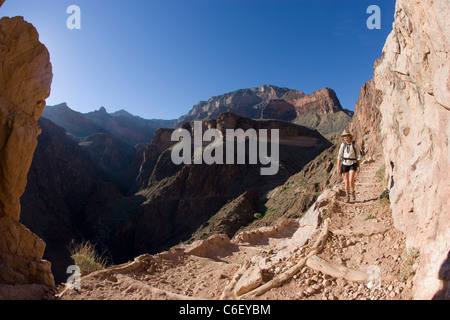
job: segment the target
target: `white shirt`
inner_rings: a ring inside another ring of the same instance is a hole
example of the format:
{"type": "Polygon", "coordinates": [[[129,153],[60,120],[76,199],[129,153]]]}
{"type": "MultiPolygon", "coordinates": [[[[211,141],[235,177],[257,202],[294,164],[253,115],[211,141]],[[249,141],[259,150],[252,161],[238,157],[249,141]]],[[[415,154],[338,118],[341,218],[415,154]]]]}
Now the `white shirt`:
{"type": "Polygon", "coordinates": [[[353,141],[350,145],[345,142],[343,142],[340,147],[338,155],[338,159],[342,160],[342,164],[348,166],[352,165],[356,163],[360,160],[360,154],[357,147],[353,141]]]}

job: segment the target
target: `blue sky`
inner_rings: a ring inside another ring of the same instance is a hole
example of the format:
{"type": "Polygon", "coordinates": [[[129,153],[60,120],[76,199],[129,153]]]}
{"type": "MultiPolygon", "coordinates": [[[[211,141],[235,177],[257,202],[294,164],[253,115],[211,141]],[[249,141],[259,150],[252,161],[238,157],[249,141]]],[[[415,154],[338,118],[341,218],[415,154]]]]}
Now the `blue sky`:
{"type": "Polygon", "coordinates": [[[82,112],[96,110],[103,106],[110,112],[122,109],[145,118],[174,119],[186,114],[198,101],[235,90],[270,84],[311,93],[324,87],[333,88],[344,107],[353,110],[362,85],[372,78],[374,61],[379,57],[394,20],[395,0],[126,0],[7,0],[0,10],[0,16],[23,16],[38,29],[41,41],[49,48],[54,75],[51,94],[46,104],[53,105],[65,102],[73,109],[82,112]],[[78,5],[81,10],[81,30],[69,30],[65,24],[70,15],[66,13],[68,5],[78,5]],[[366,22],[370,15],[365,12],[370,5],[378,5],[381,10],[381,29],[367,29],[366,22]]]}

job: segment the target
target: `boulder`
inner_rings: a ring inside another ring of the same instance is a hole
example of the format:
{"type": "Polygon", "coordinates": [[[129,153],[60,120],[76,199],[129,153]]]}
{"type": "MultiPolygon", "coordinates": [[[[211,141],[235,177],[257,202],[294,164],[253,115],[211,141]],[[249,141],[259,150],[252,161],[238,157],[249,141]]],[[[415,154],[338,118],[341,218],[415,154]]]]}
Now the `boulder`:
{"type": "Polygon", "coordinates": [[[263,278],[262,271],[260,267],[256,265],[254,265],[245,271],[242,276],[237,283],[234,292],[236,296],[240,296],[251,291],[252,290],[260,286],[263,282],[263,278]]]}
{"type": "Polygon", "coordinates": [[[228,236],[224,234],[217,234],[212,236],[205,240],[199,240],[195,241],[184,250],[185,253],[189,255],[193,255],[201,257],[206,257],[217,256],[221,254],[223,250],[227,248],[231,244],[228,236]]]}

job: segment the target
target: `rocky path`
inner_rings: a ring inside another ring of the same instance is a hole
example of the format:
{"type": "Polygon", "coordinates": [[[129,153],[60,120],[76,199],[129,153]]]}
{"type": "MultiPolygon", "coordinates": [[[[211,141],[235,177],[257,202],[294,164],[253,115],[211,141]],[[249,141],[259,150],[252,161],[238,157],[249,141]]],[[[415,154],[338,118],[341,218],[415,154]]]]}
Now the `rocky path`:
{"type": "MultiPolygon", "coordinates": [[[[407,280],[403,282],[399,281],[405,272],[407,255],[403,234],[394,228],[390,212],[389,205],[386,200],[379,200],[383,188],[375,176],[376,171],[382,166],[380,162],[365,162],[356,178],[356,201],[352,203],[344,203],[344,185],[336,186],[333,191],[318,199],[318,203],[326,203],[321,209],[322,220],[329,219],[328,236],[321,252],[308,259],[301,271],[294,276],[290,282],[279,288],[271,290],[260,297],[270,299],[325,299],[329,300],[344,299],[408,299],[412,298],[411,285],[407,280]]],[[[301,252],[307,252],[307,248],[300,248],[301,252]]]]}
{"type": "Polygon", "coordinates": [[[382,163],[376,161],[364,163],[356,179],[356,203],[344,203],[343,185],[335,186],[333,190],[326,190],[302,219],[285,222],[276,227],[266,227],[241,233],[230,240],[227,236],[220,235],[188,245],[180,245],[167,252],[155,255],[143,255],[128,263],[97,272],[80,279],[80,290],[65,290],[63,285],[58,298],[63,299],[221,299],[325,299],[329,300],[366,299],[409,299],[413,296],[410,282],[405,278],[408,257],[403,235],[393,227],[388,203],[378,199],[383,190],[375,175],[382,163]]]}

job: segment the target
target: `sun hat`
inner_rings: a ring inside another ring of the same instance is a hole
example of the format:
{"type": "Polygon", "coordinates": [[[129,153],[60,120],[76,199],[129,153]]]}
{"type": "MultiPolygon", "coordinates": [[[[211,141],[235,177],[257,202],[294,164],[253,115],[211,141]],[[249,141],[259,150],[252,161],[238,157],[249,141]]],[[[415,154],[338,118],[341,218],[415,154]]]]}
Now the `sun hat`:
{"type": "Polygon", "coordinates": [[[353,137],[351,133],[346,129],[342,132],[341,137],[347,136],[349,136],[353,137]]]}

